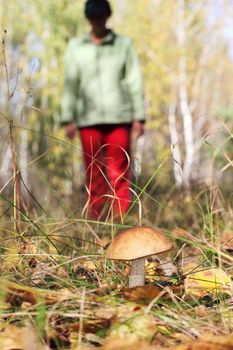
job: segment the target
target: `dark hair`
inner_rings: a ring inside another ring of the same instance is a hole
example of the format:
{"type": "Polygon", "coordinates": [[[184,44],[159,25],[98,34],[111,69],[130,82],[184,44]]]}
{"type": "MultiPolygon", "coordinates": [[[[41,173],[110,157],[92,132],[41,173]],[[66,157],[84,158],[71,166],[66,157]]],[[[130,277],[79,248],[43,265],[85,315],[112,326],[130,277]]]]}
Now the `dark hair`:
{"type": "Polygon", "coordinates": [[[90,18],[96,15],[110,17],[112,13],[111,7],[108,1],[109,0],[87,0],[85,4],[85,8],[84,11],[86,18],[90,18]]]}

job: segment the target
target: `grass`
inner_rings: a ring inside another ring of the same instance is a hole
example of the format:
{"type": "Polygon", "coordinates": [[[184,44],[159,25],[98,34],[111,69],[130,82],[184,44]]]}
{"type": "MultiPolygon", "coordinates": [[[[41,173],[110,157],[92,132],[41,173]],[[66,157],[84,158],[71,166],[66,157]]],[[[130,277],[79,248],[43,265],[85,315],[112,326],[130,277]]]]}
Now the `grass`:
{"type": "MultiPolygon", "coordinates": [[[[149,221],[146,214],[141,218],[142,224],[163,227],[166,233],[175,244],[175,248],[166,258],[154,259],[154,270],[147,280],[147,284],[161,289],[156,297],[149,291],[142,289],[136,292],[128,291],[129,295],[122,289],[127,287],[128,265],[123,263],[113,263],[105,259],[106,246],[111,236],[133,225],[137,218],[137,211],[130,213],[124,223],[89,221],[77,217],[59,218],[49,217],[44,213],[39,216],[36,212],[27,214],[21,209],[21,223],[23,230],[21,234],[14,230],[14,222],[9,215],[9,211],[1,216],[1,229],[4,234],[1,238],[1,327],[0,337],[6,339],[8,327],[14,326],[22,332],[25,328],[31,331],[31,338],[36,334],[39,349],[74,349],[99,348],[108,349],[109,344],[121,348],[120,339],[128,339],[128,348],[134,348],[139,343],[146,343],[149,348],[172,348],[177,344],[200,338],[207,333],[215,336],[231,334],[233,330],[232,296],[228,293],[211,292],[207,290],[205,296],[189,295],[184,287],[184,281],[194,272],[220,267],[233,277],[233,259],[229,251],[224,250],[221,241],[221,233],[228,228],[231,211],[224,208],[223,198],[219,194],[219,189],[214,194],[209,191],[193,194],[185,194],[190,198],[184,202],[184,208],[180,201],[181,195],[174,193],[157,207],[154,221],[149,221]],[[166,276],[165,267],[168,261],[175,268],[176,274],[166,276]],[[183,224],[178,231],[173,232],[176,225],[171,226],[172,218],[177,224],[177,216],[183,224]],[[169,219],[166,228],[166,214],[169,219]]],[[[142,207],[147,206],[152,194],[141,199],[142,207]]],[[[5,205],[12,208],[15,204],[2,196],[5,205]]]]}

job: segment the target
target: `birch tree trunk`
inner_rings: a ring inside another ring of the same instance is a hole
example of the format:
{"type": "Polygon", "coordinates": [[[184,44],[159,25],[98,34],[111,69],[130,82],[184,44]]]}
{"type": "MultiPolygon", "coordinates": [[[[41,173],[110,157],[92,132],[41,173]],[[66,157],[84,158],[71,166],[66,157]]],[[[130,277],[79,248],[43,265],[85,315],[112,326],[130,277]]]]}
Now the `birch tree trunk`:
{"type": "Polygon", "coordinates": [[[179,105],[183,123],[184,142],[185,150],[185,156],[183,168],[183,181],[185,185],[189,187],[190,185],[192,166],[193,165],[194,149],[193,132],[192,115],[189,106],[188,100],[187,85],[187,68],[185,47],[186,39],[185,12],[185,0],[177,0],[177,15],[178,19],[177,24],[177,40],[180,51],[178,73],[178,85],[179,105]]]}
{"type": "MultiPolygon", "coordinates": [[[[1,162],[0,169],[0,178],[2,182],[4,182],[10,177],[11,173],[11,155],[10,146],[8,145],[4,145],[3,150],[1,153],[3,155],[4,153],[4,155],[1,162]]],[[[0,192],[1,194],[1,190],[0,188],[0,192]]]]}

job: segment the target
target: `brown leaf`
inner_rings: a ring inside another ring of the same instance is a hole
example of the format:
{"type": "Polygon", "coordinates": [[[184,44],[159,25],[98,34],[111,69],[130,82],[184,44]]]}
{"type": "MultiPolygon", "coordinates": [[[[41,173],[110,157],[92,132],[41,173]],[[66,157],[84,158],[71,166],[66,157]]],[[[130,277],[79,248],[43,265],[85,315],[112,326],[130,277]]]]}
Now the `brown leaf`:
{"type": "Polygon", "coordinates": [[[32,326],[24,327],[20,328],[13,325],[7,325],[1,326],[0,333],[0,340],[1,350],[11,350],[15,349],[20,350],[49,350],[48,348],[40,343],[39,344],[37,333],[36,335],[36,331],[32,326]]]}
{"type": "MultiPolygon", "coordinates": [[[[180,274],[185,275],[196,271],[202,263],[199,256],[194,254],[195,255],[188,256],[189,252],[186,252],[186,256],[182,258],[181,263],[179,267],[179,270],[180,274]]],[[[192,253],[193,255],[193,250],[192,253]]]]}
{"type": "MultiPolygon", "coordinates": [[[[97,320],[88,320],[84,322],[83,327],[83,331],[86,333],[95,333],[103,329],[105,329],[109,328],[111,324],[111,320],[109,319],[99,319],[97,320]]],[[[76,323],[72,325],[71,324],[70,328],[72,332],[76,331],[77,332],[79,331],[80,325],[79,323],[76,323]]]]}
{"type": "Polygon", "coordinates": [[[148,303],[154,299],[154,298],[159,297],[168,292],[165,291],[165,290],[157,286],[149,285],[144,285],[146,286],[142,286],[130,288],[125,288],[121,289],[122,295],[123,293],[123,298],[127,300],[142,303],[148,303]]]}
{"type": "Polygon", "coordinates": [[[221,239],[221,242],[223,246],[223,249],[230,251],[233,251],[233,233],[229,232],[224,232],[221,239]]]}
{"type": "Polygon", "coordinates": [[[169,350],[233,350],[233,334],[229,336],[218,336],[214,337],[212,336],[206,337],[202,340],[194,341],[188,343],[173,347],[169,350]]]}
{"type": "Polygon", "coordinates": [[[5,301],[9,303],[14,306],[20,306],[25,302],[35,306],[39,299],[44,301],[45,305],[49,305],[62,302],[66,300],[75,299],[79,296],[73,293],[72,293],[67,289],[62,289],[58,292],[54,292],[46,290],[35,288],[29,287],[24,285],[20,285],[16,283],[4,280],[1,280],[0,291],[5,298],[5,301]]]}
{"type": "Polygon", "coordinates": [[[13,306],[20,306],[25,302],[30,304],[28,305],[35,305],[37,301],[36,302],[36,297],[34,293],[26,288],[24,289],[23,287],[19,286],[10,287],[10,289],[7,285],[8,289],[8,290],[6,293],[6,297],[5,301],[10,303],[13,306]]]}
{"type": "Polygon", "coordinates": [[[139,340],[136,337],[133,336],[129,337],[121,338],[117,337],[113,338],[114,337],[108,338],[103,347],[99,348],[101,350],[137,350],[135,349],[142,350],[155,350],[155,347],[148,344],[148,342],[139,340]]]}
{"type": "Polygon", "coordinates": [[[105,305],[98,307],[94,312],[94,316],[99,319],[103,319],[110,320],[115,316],[116,316],[117,310],[116,312],[116,307],[109,305],[105,305]]]}

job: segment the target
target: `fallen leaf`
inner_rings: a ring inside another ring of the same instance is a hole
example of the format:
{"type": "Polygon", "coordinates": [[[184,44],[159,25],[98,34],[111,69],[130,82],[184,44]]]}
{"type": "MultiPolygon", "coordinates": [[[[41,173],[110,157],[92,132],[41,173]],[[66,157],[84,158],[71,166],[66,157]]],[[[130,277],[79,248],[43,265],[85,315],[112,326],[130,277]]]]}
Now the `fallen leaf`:
{"type": "Polygon", "coordinates": [[[28,305],[35,305],[37,301],[35,295],[31,289],[29,288],[15,284],[3,283],[2,285],[4,293],[5,293],[5,301],[9,303],[13,306],[20,306],[25,302],[30,304],[28,305]]]}
{"type": "Polygon", "coordinates": [[[233,350],[233,335],[225,336],[227,335],[223,336],[213,336],[205,337],[205,339],[201,340],[194,341],[184,344],[170,348],[170,350],[233,350]]]}
{"type": "Polygon", "coordinates": [[[8,325],[1,325],[0,334],[0,338],[1,350],[48,350],[50,349],[46,346],[42,345],[39,341],[37,336],[36,331],[33,327],[22,327],[22,328],[7,324],[8,325]]]}
{"type": "Polygon", "coordinates": [[[101,308],[101,306],[97,308],[94,312],[94,316],[97,318],[103,319],[110,320],[116,315],[116,308],[112,306],[106,305],[102,306],[101,308]]]}
{"type": "Polygon", "coordinates": [[[109,348],[112,342],[118,341],[119,350],[121,348],[119,343],[122,339],[131,342],[145,341],[150,342],[157,331],[155,318],[150,314],[144,314],[137,313],[133,314],[129,314],[128,317],[123,320],[116,321],[113,326],[108,333],[104,345],[108,344],[109,348]]]}
{"type": "Polygon", "coordinates": [[[163,259],[160,264],[157,268],[158,273],[163,276],[169,277],[176,276],[178,275],[178,271],[176,266],[175,266],[173,262],[167,259],[163,259]]]}
{"type": "Polygon", "coordinates": [[[180,274],[184,275],[188,274],[193,273],[197,270],[198,270],[200,265],[202,265],[202,260],[201,260],[199,255],[193,255],[189,256],[187,252],[186,254],[188,255],[184,257],[182,257],[181,262],[179,268],[180,274]]]}
{"type": "Polygon", "coordinates": [[[229,232],[224,232],[222,236],[221,241],[223,248],[224,249],[228,251],[233,251],[233,233],[229,232]]]}
{"type": "Polygon", "coordinates": [[[134,349],[143,350],[155,350],[155,346],[149,345],[147,341],[138,340],[134,335],[130,337],[121,338],[117,337],[112,337],[106,340],[103,346],[104,347],[98,348],[101,350],[136,350],[134,349]]]}
{"type": "MultiPolygon", "coordinates": [[[[84,322],[83,327],[83,331],[86,333],[96,333],[101,330],[110,328],[111,323],[111,319],[98,319],[96,320],[88,320],[84,322]]],[[[80,327],[80,325],[81,324],[78,323],[71,325],[70,328],[72,331],[79,331],[80,327]]]]}
{"type": "Polygon", "coordinates": [[[188,275],[185,280],[184,283],[186,295],[193,295],[199,297],[203,297],[208,294],[215,293],[222,293],[231,294],[231,279],[223,270],[219,269],[210,269],[204,271],[196,272],[188,275]]]}
{"type": "Polygon", "coordinates": [[[166,293],[167,292],[163,289],[157,286],[149,285],[144,285],[146,286],[142,286],[130,288],[125,288],[121,289],[122,295],[123,293],[123,298],[127,300],[136,302],[141,303],[148,303],[154,299],[154,298],[159,297],[166,293]]]}
{"type": "Polygon", "coordinates": [[[156,269],[158,265],[158,263],[151,261],[153,262],[149,262],[148,260],[146,260],[145,265],[145,270],[146,278],[148,279],[156,277],[158,274],[156,273],[156,269]]]}
{"type": "Polygon", "coordinates": [[[71,292],[65,288],[58,291],[53,291],[45,290],[37,288],[29,287],[25,285],[21,285],[16,283],[4,280],[1,281],[0,291],[4,297],[5,301],[9,303],[14,306],[21,306],[25,302],[34,305],[38,302],[40,298],[47,305],[55,304],[56,303],[60,303],[66,300],[74,299],[78,299],[79,296],[71,292]]]}

